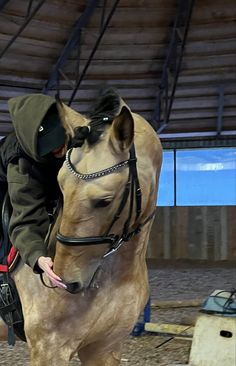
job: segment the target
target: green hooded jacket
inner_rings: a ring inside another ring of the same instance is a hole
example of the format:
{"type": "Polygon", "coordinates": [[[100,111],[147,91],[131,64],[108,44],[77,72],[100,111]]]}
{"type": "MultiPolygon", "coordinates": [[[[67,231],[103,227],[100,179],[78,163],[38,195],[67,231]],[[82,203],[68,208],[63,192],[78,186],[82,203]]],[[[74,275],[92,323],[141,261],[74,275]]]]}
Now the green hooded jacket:
{"type": "MultiPolygon", "coordinates": [[[[13,210],[10,222],[9,229],[10,240],[19,251],[22,259],[26,263],[36,272],[41,272],[37,265],[37,261],[40,256],[47,256],[47,249],[45,243],[45,239],[49,226],[49,220],[46,205],[46,199],[45,184],[33,174],[32,173],[32,161],[22,158],[9,163],[7,167],[7,174],[8,190],[13,210]]],[[[9,99],[9,109],[16,135],[21,146],[25,153],[36,163],[36,167],[48,167],[46,159],[39,156],[37,152],[37,141],[39,128],[43,119],[51,106],[56,103],[55,98],[41,94],[32,94],[9,99]]],[[[57,174],[62,162],[61,160],[59,165],[54,163],[54,169],[38,169],[38,172],[42,175],[47,174],[48,184],[57,184],[56,179],[57,174]]]]}

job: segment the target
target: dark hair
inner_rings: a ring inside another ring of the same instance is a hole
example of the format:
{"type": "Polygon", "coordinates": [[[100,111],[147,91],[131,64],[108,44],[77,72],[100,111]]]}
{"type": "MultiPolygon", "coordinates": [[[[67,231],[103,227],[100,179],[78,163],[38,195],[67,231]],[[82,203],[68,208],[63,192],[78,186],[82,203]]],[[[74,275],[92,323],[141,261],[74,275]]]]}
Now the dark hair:
{"type": "Polygon", "coordinates": [[[119,95],[114,88],[107,88],[102,91],[100,96],[96,101],[94,106],[92,110],[88,115],[90,122],[88,126],[77,127],[74,131],[76,133],[71,141],[70,147],[81,147],[86,139],[89,144],[96,143],[107,125],[112,123],[113,119],[118,113],[120,107],[121,99],[119,95]]]}

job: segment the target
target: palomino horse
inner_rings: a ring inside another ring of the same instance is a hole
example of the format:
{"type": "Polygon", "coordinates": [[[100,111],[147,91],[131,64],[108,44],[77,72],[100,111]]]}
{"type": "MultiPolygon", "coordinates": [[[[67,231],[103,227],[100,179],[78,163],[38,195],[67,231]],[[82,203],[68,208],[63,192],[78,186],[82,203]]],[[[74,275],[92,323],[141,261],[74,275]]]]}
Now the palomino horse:
{"type": "MultiPolygon", "coordinates": [[[[68,150],[65,162],[58,175],[58,179],[63,196],[63,207],[51,234],[51,247],[54,257],[54,270],[68,285],[68,291],[62,289],[45,287],[38,277],[26,266],[22,266],[14,276],[22,304],[25,322],[25,332],[31,355],[31,366],[66,366],[74,355],[78,354],[83,366],[111,366],[120,365],[122,343],[131,331],[146,303],[149,295],[148,279],[145,256],[150,231],[156,204],[158,181],[162,157],[162,150],[158,137],[150,125],[139,115],[131,112],[120,97],[114,92],[109,91],[102,96],[93,113],[88,117],[83,116],[62,103],[58,106],[63,123],[69,135],[73,135],[72,148],[68,150]]],[[[46,284],[50,285],[45,277],[46,284]]]]}

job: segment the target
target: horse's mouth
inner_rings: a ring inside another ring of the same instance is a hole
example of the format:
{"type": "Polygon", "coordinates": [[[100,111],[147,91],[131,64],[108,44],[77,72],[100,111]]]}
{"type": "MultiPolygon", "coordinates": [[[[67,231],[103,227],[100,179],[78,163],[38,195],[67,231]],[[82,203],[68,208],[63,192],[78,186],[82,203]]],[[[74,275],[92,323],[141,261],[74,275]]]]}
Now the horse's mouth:
{"type": "Polygon", "coordinates": [[[66,291],[72,294],[76,294],[92,288],[97,289],[101,286],[98,285],[97,278],[99,273],[101,269],[101,265],[99,264],[92,276],[92,277],[89,282],[86,281],[85,283],[77,281],[78,282],[65,282],[63,283],[67,286],[66,291]]]}
{"type": "Polygon", "coordinates": [[[74,282],[70,283],[65,283],[67,287],[66,289],[69,293],[74,294],[76,294],[80,292],[83,288],[81,284],[79,283],[81,282],[74,282]]]}

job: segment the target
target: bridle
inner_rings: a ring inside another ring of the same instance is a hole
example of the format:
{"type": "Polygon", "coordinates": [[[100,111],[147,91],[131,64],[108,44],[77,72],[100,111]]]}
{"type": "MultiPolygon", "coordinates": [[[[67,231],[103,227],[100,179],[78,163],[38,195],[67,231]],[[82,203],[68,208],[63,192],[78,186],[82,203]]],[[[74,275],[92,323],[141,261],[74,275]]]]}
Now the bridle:
{"type": "Polygon", "coordinates": [[[135,205],[136,209],[136,216],[135,221],[137,221],[141,213],[142,201],[142,195],[137,172],[137,161],[134,143],[129,152],[129,159],[121,162],[106,169],[94,173],[84,174],[77,171],[71,161],[71,157],[72,149],[68,150],[66,156],[65,163],[70,172],[79,179],[85,180],[86,181],[96,179],[113,173],[125,167],[129,168],[128,180],[127,181],[120,204],[113,219],[104,235],[99,236],[77,237],[64,236],[59,231],[56,236],[56,237],[59,242],[67,246],[86,246],[93,245],[110,244],[109,250],[104,254],[103,258],[105,258],[118,250],[124,242],[129,241],[134,236],[139,233],[141,229],[154,215],[153,213],[142,223],[137,224],[135,228],[131,230],[130,228],[131,220],[135,205]],[[126,205],[127,201],[130,196],[128,219],[125,221],[121,235],[113,234],[111,232],[112,227],[119,218],[126,205]]]}
{"type": "MultiPolygon", "coordinates": [[[[57,240],[64,245],[69,246],[86,246],[95,245],[110,244],[110,247],[104,255],[103,254],[102,260],[114,253],[126,242],[139,233],[144,225],[145,225],[155,216],[155,210],[146,218],[144,222],[136,224],[134,228],[130,230],[131,221],[135,206],[136,208],[136,214],[135,221],[137,221],[141,213],[142,203],[142,195],[138,177],[136,161],[137,162],[134,143],[129,152],[129,159],[121,162],[106,169],[94,173],[84,174],[77,171],[71,161],[71,154],[73,149],[68,150],[65,161],[66,166],[73,175],[78,178],[86,181],[96,179],[113,173],[125,167],[129,167],[128,179],[124,189],[120,204],[107,230],[104,235],[99,236],[77,237],[65,236],[58,232],[56,236],[57,240]],[[113,226],[120,216],[125,207],[130,196],[128,216],[124,224],[121,235],[110,233],[113,226]]],[[[67,287],[66,290],[71,293],[76,293],[75,289],[78,286],[79,282],[69,283],[65,283],[67,287]]],[[[89,289],[101,265],[99,265],[96,270],[88,286],[89,289]]],[[[42,274],[40,276],[43,285],[49,288],[56,288],[53,286],[49,286],[44,282],[42,274]]]]}

